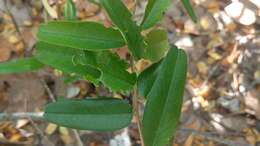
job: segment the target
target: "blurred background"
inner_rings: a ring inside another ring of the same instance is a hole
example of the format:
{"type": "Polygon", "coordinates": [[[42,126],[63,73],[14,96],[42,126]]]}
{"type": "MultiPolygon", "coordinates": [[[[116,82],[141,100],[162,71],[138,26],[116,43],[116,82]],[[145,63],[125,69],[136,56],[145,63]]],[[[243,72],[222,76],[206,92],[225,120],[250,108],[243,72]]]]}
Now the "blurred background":
{"type": "MultiPolygon", "coordinates": [[[[190,0],[199,19],[198,23],[194,24],[188,16],[179,0],[173,0],[158,27],[162,27],[167,30],[170,43],[185,49],[189,56],[189,70],[180,122],[173,146],[260,146],[260,16],[260,0],[190,0]]],[[[130,146],[136,146],[140,145],[138,130],[134,119],[131,125],[127,128],[119,131],[102,133],[89,131],[77,131],[51,124],[43,120],[40,114],[43,110],[45,104],[51,102],[53,97],[62,96],[69,98],[83,98],[87,96],[106,95],[113,95],[119,98],[130,98],[118,93],[112,93],[102,86],[96,87],[86,81],[81,80],[68,84],[64,84],[62,72],[46,67],[36,72],[18,74],[0,75],[0,146],[130,146]]],[[[13,59],[30,56],[34,53],[37,29],[40,24],[57,18],[62,19],[63,15],[64,0],[0,0],[0,63],[13,59]],[[43,6],[42,1],[48,4],[53,15],[49,15],[43,6]]],[[[77,16],[79,20],[88,21],[97,21],[109,26],[113,25],[96,0],[74,0],[77,8],[77,16]]],[[[147,0],[124,0],[125,4],[135,15],[135,20],[141,20],[147,0]]],[[[128,53],[126,48],[118,48],[117,52],[121,58],[126,58],[128,53]]],[[[136,63],[136,68],[143,68],[148,65],[143,62],[136,63]]]]}

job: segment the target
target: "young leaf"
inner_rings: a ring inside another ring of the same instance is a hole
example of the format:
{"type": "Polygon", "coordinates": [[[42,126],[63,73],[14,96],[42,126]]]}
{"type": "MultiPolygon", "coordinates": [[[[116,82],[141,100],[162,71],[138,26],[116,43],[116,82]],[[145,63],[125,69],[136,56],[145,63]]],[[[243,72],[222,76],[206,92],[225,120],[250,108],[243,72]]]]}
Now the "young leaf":
{"type": "Polygon", "coordinates": [[[187,57],[184,51],[175,47],[175,48],[170,49],[167,55],[161,63],[159,71],[157,76],[152,84],[151,89],[147,95],[147,101],[146,106],[144,111],[143,124],[143,131],[142,129],[145,145],[150,146],[165,146],[170,143],[170,141],[173,136],[176,129],[181,110],[182,104],[182,97],[183,95],[186,76],[187,66],[187,57]]]}
{"type": "Polygon", "coordinates": [[[143,29],[147,29],[155,25],[162,17],[163,12],[166,11],[167,7],[171,4],[171,0],[148,0],[148,3],[146,7],[145,14],[144,19],[143,17],[142,25],[143,29]]]}
{"type": "Polygon", "coordinates": [[[122,37],[120,32],[114,29],[105,27],[101,24],[93,22],[84,22],[62,21],[57,21],[55,22],[50,22],[46,25],[42,25],[40,26],[39,31],[37,35],[39,40],[42,41],[49,43],[67,47],[77,48],[91,50],[93,51],[98,50],[102,50],[114,48],[118,48],[124,46],[125,44],[123,37],[122,37]]]}
{"type": "Polygon", "coordinates": [[[143,53],[144,41],[142,36],[141,35],[141,28],[138,26],[136,24],[132,19],[132,15],[127,8],[122,2],[121,0],[101,0],[102,5],[103,5],[107,12],[109,16],[113,22],[119,29],[123,35],[128,45],[128,47],[135,59],[139,59],[143,56],[141,56],[143,53]]]}
{"type": "Polygon", "coordinates": [[[30,58],[25,58],[14,60],[8,62],[2,63],[0,63],[0,74],[4,74],[15,73],[27,72],[37,70],[43,67],[43,64],[39,62],[39,61],[32,57],[30,58]]]}
{"type": "Polygon", "coordinates": [[[76,73],[80,75],[84,76],[88,75],[96,79],[98,79],[100,76],[100,71],[90,66],[86,65],[76,64],[72,62],[74,56],[78,54],[80,50],[67,47],[64,47],[46,43],[44,42],[38,42],[36,46],[37,50],[35,56],[39,61],[52,67],[60,70],[66,73],[76,73]]]}
{"type": "Polygon", "coordinates": [[[190,16],[194,22],[197,22],[197,18],[190,3],[190,0],[181,0],[185,8],[190,16]]]}
{"type": "Polygon", "coordinates": [[[45,109],[45,113],[44,115],[45,119],[56,124],[67,127],[84,130],[106,131],[110,131],[120,129],[125,127],[131,123],[132,115],[132,109],[130,105],[126,101],[118,99],[112,98],[97,98],[99,99],[76,100],[69,100],[63,99],[56,102],[48,104],[45,109]]]}
{"type": "Polygon", "coordinates": [[[74,4],[72,0],[66,0],[65,6],[64,9],[64,14],[65,20],[76,20],[76,9],[74,4]]]}
{"type": "Polygon", "coordinates": [[[165,30],[161,29],[153,29],[153,30],[149,32],[146,36],[145,40],[147,44],[147,46],[145,48],[144,55],[143,55],[145,59],[148,59],[152,61],[152,62],[156,62],[160,60],[160,59],[164,57],[169,48],[168,38],[167,36],[167,32],[165,30]]]}

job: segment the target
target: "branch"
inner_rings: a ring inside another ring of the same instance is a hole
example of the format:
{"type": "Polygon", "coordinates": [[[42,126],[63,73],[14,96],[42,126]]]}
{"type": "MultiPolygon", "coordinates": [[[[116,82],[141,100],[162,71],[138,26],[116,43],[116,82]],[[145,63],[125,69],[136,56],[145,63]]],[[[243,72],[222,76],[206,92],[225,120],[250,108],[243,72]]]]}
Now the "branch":
{"type": "Polygon", "coordinates": [[[144,146],[144,142],[142,132],[142,124],[140,118],[139,104],[138,101],[137,88],[135,85],[133,93],[133,98],[132,96],[133,100],[133,104],[134,114],[136,117],[138,129],[140,137],[141,145],[142,146],[144,146]]]}
{"type": "MultiPolygon", "coordinates": [[[[142,133],[142,124],[140,119],[140,115],[139,106],[138,99],[137,86],[135,85],[133,90],[132,93],[132,100],[134,116],[136,117],[137,125],[139,133],[141,144],[141,146],[144,146],[144,141],[142,133]]],[[[132,72],[135,72],[134,65],[134,60],[132,57],[130,61],[131,67],[132,72]]]]}
{"type": "Polygon", "coordinates": [[[35,112],[19,112],[15,113],[0,113],[0,121],[11,120],[13,120],[24,119],[29,117],[34,120],[43,120],[43,112],[33,113],[35,112]]]}

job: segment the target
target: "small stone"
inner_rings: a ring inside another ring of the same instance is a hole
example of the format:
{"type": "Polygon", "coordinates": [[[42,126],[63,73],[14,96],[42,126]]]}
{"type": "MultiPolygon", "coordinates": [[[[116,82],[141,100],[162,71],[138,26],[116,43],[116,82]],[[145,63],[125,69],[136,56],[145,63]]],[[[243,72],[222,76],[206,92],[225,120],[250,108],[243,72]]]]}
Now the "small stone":
{"type": "Polygon", "coordinates": [[[218,97],[217,104],[218,104],[227,109],[231,111],[232,112],[239,112],[240,110],[240,102],[237,98],[233,98],[224,96],[219,98],[218,97]]]}
{"type": "Polygon", "coordinates": [[[112,139],[110,140],[109,145],[110,146],[131,146],[131,143],[130,138],[128,132],[129,131],[125,129],[123,133],[122,131],[122,133],[117,135],[112,139]]]}
{"type": "Polygon", "coordinates": [[[80,88],[79,87],[71,86],[73,87],[69,87],[67,91],[67,97],[70,98],[76,97],[80,92],[80,88]]]}
{"type": "Polygon", "coordinates": [[[243,10],[243,15],[240,17],[239,22],[244,25],[251,25],[255,23],[256,21],[256,16],[255,12],[254,12],[251,10],[247,8],[245,8],[244,12],[243,10]]]}
{"type": "Polygon", "coordinates": [[[221,119],[221,123],[227,128],[237,131],[242,131],[247,128],[248,128],[247,122],[245,117],[241,116],[234,116],[230,117],[224,117],[221,119]]]}
{"type": "Polygon", "coordinates": [[[244,93],[246,91],[246,87],[244,85],[240,85],[239,87],[239,91],[242,93],[244,93]]]}
{"type": "Polygon", "coordinates": [[[244,7],[243,3],[236,1],[233,2],[227,6],[225,7],[225,11],[230,17],[234,18],[238,18],[241,14],[244,7]]]}
{"type": "Polygon", "coordinates": [[[248,8],[242,3],[238,1],[234,1],[226,7],[225,8],[225,12],[231,17],[236,20],[240,23],[244,25],[250,25],[255,23],[257,18],[256,17],[256,13],[250,9],[248,8]]]}

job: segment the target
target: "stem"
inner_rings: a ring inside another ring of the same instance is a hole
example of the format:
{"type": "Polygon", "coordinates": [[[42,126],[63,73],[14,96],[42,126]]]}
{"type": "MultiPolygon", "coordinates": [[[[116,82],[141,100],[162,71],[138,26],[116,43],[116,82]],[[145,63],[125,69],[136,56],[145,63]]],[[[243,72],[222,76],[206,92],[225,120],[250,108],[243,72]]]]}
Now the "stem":
{"type": "MultiPolygon", "coordinates": [[[[140,114],[138,100],[137,86],[135,85],[132,93],[133,105],[134,116],[136,117],[138,129],[141,143],[141,146],[144,146],[144,142],[142,132],[142,124],[140,118],[140,114]]],[[[135,72],[134,65],[134,60],[132,57],[130,61],[131,67],[132,72],[135,72]]]]}
{"type": "Polygon", "coordinates": [[[0,121],[9,120],[14,120],[23,119],[29,117],[34,120],[42,120],[43,118],[43,113],[41,112],[37,113],[33,112],[19,112],[15,113],[0,113],[0,121]]]}
{"type": "Polygon", "coordinates": [[[142,124],[140,118],[140,114],[138,100],[137,88],[135,85],[133,92],[133,108],[135,117],[136,117],[138,129],[141,143],[141,146],[144,146],[144,142],[142,132],[142,124]]]}

